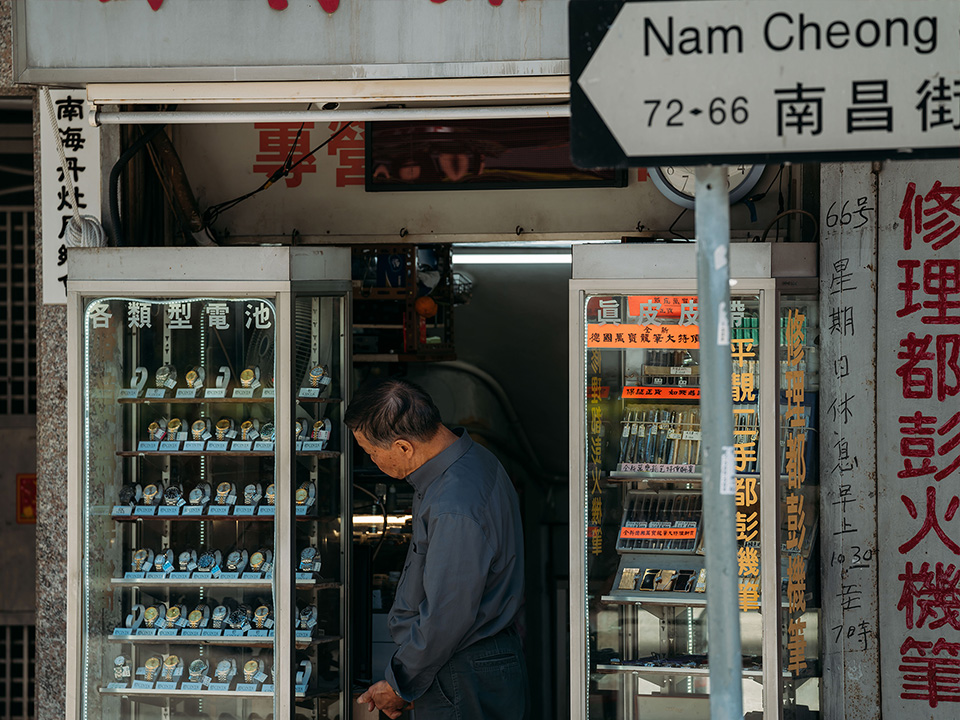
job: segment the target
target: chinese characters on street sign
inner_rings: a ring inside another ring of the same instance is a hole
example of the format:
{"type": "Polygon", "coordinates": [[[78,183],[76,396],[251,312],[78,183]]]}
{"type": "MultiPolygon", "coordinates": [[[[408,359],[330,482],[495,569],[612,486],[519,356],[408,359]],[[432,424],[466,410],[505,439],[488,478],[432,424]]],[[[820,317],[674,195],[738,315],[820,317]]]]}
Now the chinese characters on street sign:
{"type": "Polygon", "coordinates": [[[616,0],[572,0],[570,6],[571,60],[572,154],[580,167],[712,163],[732,161],[957,156],[960,139],[960,17],[953,0],[846,2],[812,0],[800,4],[786,0],[731,0],[653,3],[616,0]]]}

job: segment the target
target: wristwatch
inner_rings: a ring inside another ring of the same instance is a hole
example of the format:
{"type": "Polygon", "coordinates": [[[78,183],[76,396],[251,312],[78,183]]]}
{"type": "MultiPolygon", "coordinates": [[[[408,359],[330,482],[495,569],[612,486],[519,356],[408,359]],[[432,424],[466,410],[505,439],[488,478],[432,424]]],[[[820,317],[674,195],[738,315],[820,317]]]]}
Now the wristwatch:
{"type": "Polygon", "coordinates": [[[228,418],[222,418],[215,424],[215,432],[217,440],[224,440],[228,431],[231,429],[232,421],[228,418]]]}
{"type": "Polygon", "coordinates": [[[254,429],[254,425],[252,421],[248,419],[242,422],[240,426],[241,440],[245,441],[248,440],[248,434],[254,429]]]}
{"type": "Polygon", "coordinates": [[[188,669],[189,673],[189,681],[195,683],[200,682],[202,678],[208,670],[208,664],[206,660],[202,658],[198,658],[191,662],[188,669]]]}
{"type": "Polygon", "coordinates": [[[207,422],[203,419],[198,419],[191,424],[191,434],[194,441],[201,441],[207,429],[207,422]]]}
{"type": "Polygon", "coordinates": [[[119,504],[124,505],[131,505],[135,503],[136,499],[136,487],[131,484],[124,484],[120,491],[118,498],[119,504]]]}
{"type": "Polygon", "coordinates": [[[216,504],[221,505],[227,504],[228,497],[233,488],[231,483],[225,481],[218,484],[216,492],[216,504]]]}
{"type": "Polygon", "coordinates": [[[160,614],[158,607],[152,604],[151,606],[147,607],[144,614],[144,624],[146,628],[153,628],[160,614]]]}
{"type": "Polygon", "coordinates": [[[230,678],[231,664],[230,660],[224,659],[219,662],[216,668],[215,675],[218,682],[223,683],[228,682],[230,678]]]}
{"type": "Polygon", "coordinates": [[[190,628],[198,628],[200,624],[203,619],[203,612],[198,608],[193,610],[189,613],[187,618],[188,624],[190,628]]]}
{"type": "Polygon", "coordinates": [[[145,671],[145,679],[150,682],[154,681],[157,672],[160,668],[161,664],[161,660],[159,656],[154,655],[146,660],[144,667],[145,671]]]}
{"type": "Polygon", "coordinates": [[[126,675],[125,671],[127,661],[124,655],[117,655],[114,660],[114,677],[116,681],[123,681],[126,675]]]}
{"type": "Polygon", "coordinates": [[[147,430],[148,432],[148,440],[155,441],[161,441],[165,434],[165,431],[157,421],[152,421],[148,426],[147,430]]]}
{"type": "Polygon", "coordinates": [[[181,488],[175,485],[171,485],[164,490],[163,501],[166,506],[178,506],[182,496],[182,492],[181,488]]]}
{"type": "Polygon", "coordinates": [[[317,554],[317,549],[313,547],[308,547],[301,551],[299,568],[301,572],[313,572],[315,565],[315,558],[317,554]]]}
{"type": "Polygon", "coordinates": [[[147,549],[137,549],[133,555],[132,566],[134,572],[139,572],[143,570],[145,566],[152,562],[153,557],[151,551],[147,549]]]}
{"type": "Polygon", "coordinates": [[[265,491],[265,495],[267,502],[267,504],[271,506],[275,505],[275,485],[272,483],[268,485],[265,491]]]}
{"type": "Polygon", "coordinates": [[[295,439],[299,439],[303,432],[303,424],[301,420],[297,420],[295,424],[295,439]]]}
{"type": "Polygon", "coordinates": [[[245,663],[243,670],[245,683],[250,683],[253,681],[254,677],[259,671],[259,662],[256,660],[250,660],[245,663]]]}
{"type": "Polygon", "coordinates": [[[261,629],[269,618],[270,611],[268,605],[259,605],[254,612],[254,621],[256,628],[261,629]]]}
{"type": "Polygon", "coordinates": [[[295,495],[295,501],[297,505],[304,505],[308,497],[308,491],[305,487],[301,486],[296,490],[295,495]]]}
{"type": "Polygon", "coordinates": [[[242,629],[247,620],[246,614],[242,609],[237,609],[230,613],[227,619],[227,625],[232,629],[242,629]]]}
{"type": "Polygon", "coordinates": [[[260,436],[262,440],[268,442],[273,441],[275,433],[275,428],[273,423],[264,423],[260,429],[260,436]]]}
{"type": "Polygon", "coordinates": [[[252,571],[259,572],[265,560],[264,552],[258,550],[251,555],[249,561],[250,568],[252,571]]]}
{"type": "Polygon", "coordinates": [[[176,434],[180,432],[182,425],[182,421],[178,418],[172,418],[167,424],[167,431],[171,438],[171,440],[177,440],[176,434]]]}
{"type": "Polygon", "coordinates": [[[175,670],[180,665],[180,659],[177,655],[169,654],[163,663],[163,669],[161,673],[161,679],[169,681],[173,680],[175,670]]]}
{"type": "Polygon", "coordinates": [[[198,387],[203,384],[204,371],[199,367],[192,368],[186,373],[185,378],[187,385],[191,388],[198,387]]]}
{"type": "Polygon", "coordinates": [[[209,552],[205,552],[198,558],[198,569],[202,572],[210,572],[215,564],[215,558],[213,554],[209,552]]]}
{"type": "Polygon", "coordinates": [[[255,378],[255,371],[249,367],[240,372],[240,378],[241,386],[245,388],[249,388],[252,384],[255,378]]]}
{"type": "Polygon", "coordinates": [[[326,376],[326,368],[318,365],[313,367],[310,371],[309,376],[310,387],[318,387],[321,381],[326,376]]]}
{"type": "Polygon", "coordinates": [[[159,389],[167,386],[168,382],[176,380],[177,375],[176,370],[173,366],[166,364],[157,369],[155,377],[156,385],[159,389]]]}
{"type": "Polygon", "coordinates": [[[165,617],[165,621],[167,625],[173,625],[180,619],[182,612],[180,607],[176,605],[171,605],[167,610],[165,617]]]}
{"type": "Polygon", "coordinates": [[[227,609],[224,605],[219,605],[214,608],[212,616],[212,627],[218,629],[222,627],[223,623],[227,616],[227,609]]]}
{"type": "Polygon", "coordinates": [[[160,485],[152,483],[144,487],[143,492],[143,497],[144,505],[153,505],[156,498],[160,490],[160,485]]]}
{"type": "Polygon", "coordinates": [[[325,429],[325,420],[317,420],[313,425],[311,439],[316,440],[320,440],[322,431],[325,429]]]}

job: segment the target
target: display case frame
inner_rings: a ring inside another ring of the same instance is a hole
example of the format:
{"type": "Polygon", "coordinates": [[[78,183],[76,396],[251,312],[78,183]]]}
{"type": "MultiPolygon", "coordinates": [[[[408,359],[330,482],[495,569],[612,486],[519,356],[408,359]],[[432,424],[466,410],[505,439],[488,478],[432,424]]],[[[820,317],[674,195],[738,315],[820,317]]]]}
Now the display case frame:
{"type": "MultiPolygon", "coordinates": [[[[269,587],[274,628],[271,640],[248,640],[244,647],[274,647],[272,688],[256,697],[272,697],[272,713],[281,718],[304,712],[307,693],[295,689],[296,651],[304,646],[295,633],[297,592],[303,587],[336,594],[336,618],[326,618],[327,625],[336,629],[334,652],[339,662],[338,677],[318,695],[313,716],[321,717],[320,703],[338,702],[342,708],[351,705],[349,568],[351,563],[351,480],[350,443],[341,419],[351,390],[350,306],[350,250],[345,248],[270,248],[146,248],[73,250],[69,251],[68,314],[68,446],[67,526],[68,584],[66,623],[77,630],[68,634],[66,710],[69,717],[88,718],[84,700],[86,623],[85,533],[90,522],[84,496],[84,433],[81,429],[85,423],[84,310],[88,302],[97,298],[142,299],[145,303],[181,299],[226,299],[265,298],[274,305],[273,366],[274,451],[248,454],[274,457],[275,512],[269,513],[273,523],[273,572],[259,581],[232,580],[225,583],[236,588],[269,587]],[[297,577],[297,568],[295,478],[298,449],[293,433],[301,391],[294,371],[297,351],[294,305],[302,297],[329,298],[334,311],[329,351],[336,366],[339,408],[331,431],[339,440],[338,451],[313,453],[333,464],[326,472],[328,494],[336,497],[331,523],[339,537],[334,549],[335,577],[309,583],[297,577]]],[[[177,587],[217,587],[217,579],[178,580],[177,587]]],[[[113,587],[148,587],[160,580],[123,581],[111,580],[113,587]]],[[[115,454],[135,466],[147,454],[135,450],[115,454]]],[[[168,690],[169,697],[197,697],[195,690],[168,690]]],[[[197,399],[200,405],[245,401],[229,398],[216,401],[197,399]]],[[[227,641],[209,638],[195,643],[214,647],[227,641]]],[[[139,694],[132,686],[116,693],[129,698],[139,694]]],[[[235,689],[218,693],[236,699],[243,696],[235,689]]],[[[178,646],[190,643],[185,638],[162,640],[178,646]]],[[[113,445],[122,450],[127,439],[116,438],[113,445]]],[[[202,697],[215,697],[219,691],[207,688],[202,697]]],[[[171,398],[152,402],[172,404],[178,401],[171,398]]],[[[112,635],[104,643],[125,641],[112,635]]]]}
{"type": "MultiPolygon", "coordinates": [[[[640,695],[637,690],[638,677],[656,674],[708,677],[708,667],[654,668],[624,665],[605,667],[590,658],[591,604],[599,599],[590,595],[588,585],[591,521],[587,487],[589,462],[588,367],[586,301],[591,296],[616,296],[697,295],[695,245],[627,245],[575,246],[570,292],[570,466],[571,470],[570,515],[571,716],[590,718],[590,674],[598,670],[621,673],[623,691],[615,694],[616,714],[603,716],[620,718],[659,717],[700,718],[709,712],[705,699],[699,704],[667,694],[640,695]],[[646,709],[640,706],[639,698],[654,698],[646,709]]],[[[808,246],[737,244],[730,247],[731,295],[756,295],[759,299],[761,350],[758,364],[759,461],[757,470],[761,486],[771,478],[780,480],[778,422],[766,422],[762,418],[779,418],[778,301],[780,294],[809,286],[816,274],[815,255],[808,246]]],[[[765,718],[783,716],[784,676],[782,658],[782,602],[762,603],[762,669],[744,671],[744,678],[753,676],[762,683],[762,711],[765,718]]],[[[760,491],[760,597],[781,599],[781,500],[779,491],[760,491]]],[[[708,607],[707,595],[691,598],[640,592],[614,597],[615,591],[598,600],[619,604],[621,644],[639,644],[640,626],[621,619],[649,606],[660,606],[660,638],[667,632],[668,616],[675,607],[708,607]]],[[[621,563],[611,587],[616,587],[625,564],[621,563]]],[[[694,561],[680,558],[677,567],[694,561]]]]}

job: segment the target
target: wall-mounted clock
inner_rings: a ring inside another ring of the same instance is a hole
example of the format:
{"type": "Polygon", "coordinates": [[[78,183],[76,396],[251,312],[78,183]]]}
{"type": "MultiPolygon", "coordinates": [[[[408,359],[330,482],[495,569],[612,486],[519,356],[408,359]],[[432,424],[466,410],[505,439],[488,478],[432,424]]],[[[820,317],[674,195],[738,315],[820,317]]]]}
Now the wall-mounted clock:
{"type": "MultiPolygon", "coordinates": [[[[649,176],[660,192],[674,203],[686,208],[695,208],[695,167],[677,166],[660,166],[648,169],[649,176]]],[[[738,164],[725,166],[727,173],[727,184],[731,204],[743,199],[754,188],[765,168],[765,165],[738,164]]]]}

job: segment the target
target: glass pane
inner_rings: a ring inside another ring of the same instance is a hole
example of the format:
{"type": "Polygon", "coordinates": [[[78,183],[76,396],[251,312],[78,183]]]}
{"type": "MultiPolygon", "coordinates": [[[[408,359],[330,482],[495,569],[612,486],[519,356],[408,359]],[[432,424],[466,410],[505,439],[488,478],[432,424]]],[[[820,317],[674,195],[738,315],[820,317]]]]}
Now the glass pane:
{"type": "Polygon", "coordinates": [[[295,550],[297,554],[295,631],[296,645],[294,680],[299,712],[306,718],[334,717],[337,713],[331,706],[337,702],[344,683],[341,666],[344,630],[341,610],[343,597],[341,540],[344,528],[342,488],[341,423],[343,409],[344,365],[342,342],[343,330],[343,301],[337,297],[299,296],[294,299],[296,351],[292,378],[297,390],[295,429],[297,434],[294,475],[295,550]]]}
{"type": "MultiPolygon", "coordinates": [[[[820,667],[819,663],[820,607],[818,532],[819,526],[819,487],[817,445],[819,380],[818,335],[818,306],[815,297],[785,296],[781,298],[780,349],[781,518],[781,569],[784,611],[783,624],[784,708],[802,717],[818,717],[820,708],[820,667]]],[[[840,597],[840,603],[859,603],[859,597],[855,586],[848,586],[851,593],[840,597]]]]}
{"type": "Polygon", "coordinates": [[[269,298],[189,298],[181,299],[101,298],[85,301],[83,319],[83,657],[84,661],[83,706],[84,718],[243,717],[273,713],[274,627],[273,558],[276,545],[273,504],[275,395],[273,386],[276,310],[269,298]]]}
{"type": "MultiPolygon", "coordinates": [[[[588,528],[584,549],[587,573],[588,643],[589,661],[588,710],[593,717],[616,718],[709,717],[709,684],[705,549],[702,535],[700,361],[697,297],[689,294],[588,295],[585,305],[585,343],[586,491],[584,499],[588,528]]],[[[762,713],[762,623],[760,585],[759,296],[743,295],[732,297],[732,343],[741,619],[745,713],[762,713]]]]}

